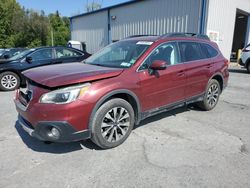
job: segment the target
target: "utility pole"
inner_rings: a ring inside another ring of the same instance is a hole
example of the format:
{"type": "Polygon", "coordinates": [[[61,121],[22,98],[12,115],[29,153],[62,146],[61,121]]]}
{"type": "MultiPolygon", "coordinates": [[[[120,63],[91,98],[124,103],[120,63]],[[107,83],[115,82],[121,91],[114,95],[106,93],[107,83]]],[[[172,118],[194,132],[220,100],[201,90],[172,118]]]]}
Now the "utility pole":
{"type": "Polygon", "coordinates": [[[53,32],[53,28],[51,26],[51,43],[53,47],[54,45],[54,39],[53,32]]]}
{"type": "Polygon", "coordinates": [[[50,20],[49,19],[49,23],[51,31],[51,46],[54,46],[54,38],[53,27],[50,20]]]}

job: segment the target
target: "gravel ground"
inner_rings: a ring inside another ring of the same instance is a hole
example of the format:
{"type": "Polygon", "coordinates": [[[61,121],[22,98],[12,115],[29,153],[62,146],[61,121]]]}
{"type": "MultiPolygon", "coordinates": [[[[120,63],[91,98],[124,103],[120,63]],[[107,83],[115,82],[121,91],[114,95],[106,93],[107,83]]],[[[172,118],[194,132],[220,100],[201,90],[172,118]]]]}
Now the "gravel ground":
{"type": "Polygon", "coordinates": [[[24,132],[16,122],[17,114],[12,100],[14,93],[0,92],[0,99],[0,182],[0,187],[28,187],[95,187],[119,188],[140,187],[222,187],[250,187],[250,107],[250,75],[244,70],[234,66],[231,70],[229,85],[222,95],[216,108],[208,113],[195,108],[182,108],[146,119],[133,131],[127,141],[119,147],[108,150],[100,150],[89,141],[85,141],[68,144],[45,144],[30,137],[24,132]]]}

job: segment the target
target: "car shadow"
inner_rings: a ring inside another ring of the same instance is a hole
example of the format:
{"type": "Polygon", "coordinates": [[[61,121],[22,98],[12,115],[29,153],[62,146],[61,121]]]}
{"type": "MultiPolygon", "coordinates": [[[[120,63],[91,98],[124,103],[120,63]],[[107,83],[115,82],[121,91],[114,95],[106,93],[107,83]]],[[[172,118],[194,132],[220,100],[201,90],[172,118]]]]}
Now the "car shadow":
{"type": "Polygon", "coordinates": [[[15,127],[22,140],[27,146],[29,148],[33,150],[33,151],[40,152],[56,154],[63,154],[81,150],[85,148],[87,148],[93,150],[101,150],[99,147],[94,144],[89,140],[80,141],[76,142],[68,143],[56,143],[46,142],[40,141],[35,138],[31,137],[27,132],[25,132],[19,124],[20,123],[16,122],[15,127]]]}
{"type": "Polygon", "coordinates": [[[141,127],[147,124],[167,118],[171,116],[175,116],[182,113],[189,111],[201,111],[203,110],[199,108],[195,105],[191,105],[191,104],[183,107],[177,108],[173,110],[157,114],[158,115],[151,116],[141,121],[140,124],[135,126],[134,129],[136,129],[141,127]]]}
{"type": "MultiPolygon", "coordinates": [[[[28,133],[24,131],[17,121],[16,122],[15,127],[22,140],[27,146],[29,148],[37,152],[41,152],[55,154],[63,154],[77,151],[85,149],[96,150],[105,150],[100,148],[93,143],[92,143],[90,139],[88,140],[81,141],[69,143],[48,143],[40,141],[35,138],[31,137],[28,133]]],[[[141,123],[133,128],[137,129],[152,122],[161,120],[162,119],[172,116],[176,116],[178,114],[189,111],[201,111],[201,109],[200,109],[194,105],[190,105],[170,111],[158,114],[150,117],[140,122],[141,123]]]]}
{"type": "Polygon", "coordinates": [[[249,74],[246,69],[234,69],[230,68],[229,71],[231,73],[238,73],[249,74]]]}

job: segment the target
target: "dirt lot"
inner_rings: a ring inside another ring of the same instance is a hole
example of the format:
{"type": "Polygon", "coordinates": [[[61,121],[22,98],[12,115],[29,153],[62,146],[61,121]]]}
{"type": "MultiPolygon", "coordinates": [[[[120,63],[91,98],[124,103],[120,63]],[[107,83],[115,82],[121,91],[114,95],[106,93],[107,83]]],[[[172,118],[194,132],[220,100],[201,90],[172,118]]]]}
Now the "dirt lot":
{"type": "Polygon", "coordinates": [[[85,141],[68,144],[53,144],[47,145],[28,136],[19,126],[16,122],[17,116],[12,99],[14,92],[0,94],[0,187],[89,187],[125,187],[193,187],[250,187],[250,79],[250,75],[240,68],[234,67],[231,70],[229,85],[221,97],[217,107],[213,111],[205,112],[190,108],[181,108],[171,112],[158,115],[143,121],[132,133],[126,142],[119,147],[109,150],[99,150],[89,141],[85,141]]]}

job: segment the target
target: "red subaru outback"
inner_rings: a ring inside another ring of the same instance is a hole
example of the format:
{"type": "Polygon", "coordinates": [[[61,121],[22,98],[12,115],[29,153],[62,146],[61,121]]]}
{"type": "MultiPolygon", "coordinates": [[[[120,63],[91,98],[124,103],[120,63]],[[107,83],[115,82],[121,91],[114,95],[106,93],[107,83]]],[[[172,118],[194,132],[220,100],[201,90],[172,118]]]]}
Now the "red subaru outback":
{"type": "Polygon", "coordinates": [[[131,37],[112,44],[108,46],[81,63],[57,65],[31,69],[23,73],[28,81],[26,92],[18,90],[16,94],[15,102],[19,117],[18,121],[25,131],[39,140],[57,142],[71,142],[90,138],[96,144],[102,148],[110,148],[115,147],[123,143],[132,131],[134,124],[138,125],[140,121],[150,116],[192,103],[197,103],[203,110],[212,110],[216,105],[222,91],[227,85],[229,75],[228,70],[228,63],[219,50],[217,45],[209,40],[207,36],[194,34],[177,33],[158,36],[131,37]]]}

